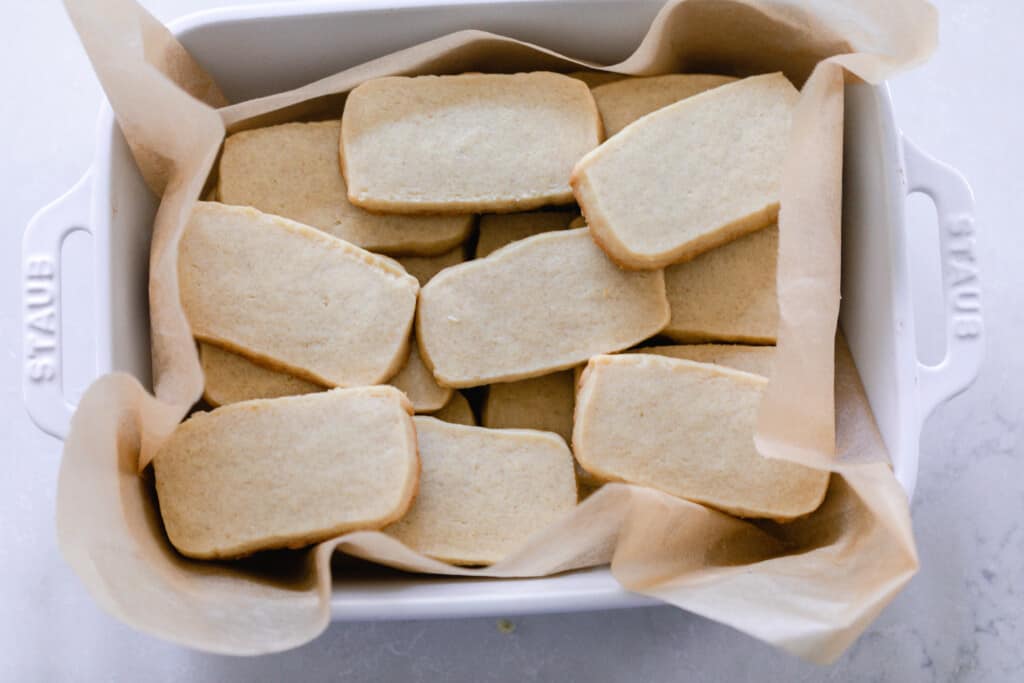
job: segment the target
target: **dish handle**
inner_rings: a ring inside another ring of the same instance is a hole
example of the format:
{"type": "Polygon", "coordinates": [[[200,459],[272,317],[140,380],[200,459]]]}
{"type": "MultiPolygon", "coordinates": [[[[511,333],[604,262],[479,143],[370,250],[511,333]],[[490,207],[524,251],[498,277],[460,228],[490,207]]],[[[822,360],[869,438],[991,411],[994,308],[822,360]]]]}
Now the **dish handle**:
{"type": "MultiPolygon", "coordinates": [[[[943,278],[943,297],[945,314],[946,350],[944,358],[934,366],[917,361],[916,384],[921,421],[925,420],[938,406],[966,389],[977,377],[984,354],[984,332],[976,241],[973,193],[966,179],[955,169],[923,152],[903,135],[902,140],[907,194],[920,192],[928,196],[935,204],[938,219],[943,278]]],[[[911,258],[925,256],[911,250],[911,258]]]]}
{"type": "Polygon", "coordinates": [[[83,231],[92,234],[88,221],[90,215],[92,178],[90,170],[64,195],[38,211],[28,224],[22,239],[22,313],[23,317],[22,386],[24,404],[33,422],[43,431],[58,438],[66,436],[75,407],[65,399],[63,386],[62,351],[63,337],[61,307],[61,252],[64,241],[72,232],[83,231]]]}

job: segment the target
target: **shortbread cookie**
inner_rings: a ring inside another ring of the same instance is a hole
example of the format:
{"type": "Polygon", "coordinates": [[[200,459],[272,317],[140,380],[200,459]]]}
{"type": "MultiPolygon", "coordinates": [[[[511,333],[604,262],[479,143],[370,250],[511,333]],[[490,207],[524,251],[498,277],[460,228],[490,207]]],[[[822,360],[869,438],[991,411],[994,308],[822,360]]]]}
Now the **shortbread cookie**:
{"type": "Polygon", "coordinates": [[[412,342],[407,360],[397,374],[391,378],[389,383],[404,392],[408,397],[416,413],[427,413],[439,410],[444,407],[454,393],[451,388],[439,386],[428,368],[423,364],[416,344],[412,342]]]}
{"type": "MultiPolygon", "coordinates": [[[[571,442],[574,414],[576,381],[582,365],[573,369],[524,380],[489,385],[483,407],[482,426],[493,428],[525,428],[551,432],[562,436],[567,443],[571,442]]],[[[575,472],[581,492],[599,487],[604,481],[581,468],[576,462],[575,472]]]]}
{"type": "Polygon", "coordinates": [[[476,258],[482,258],[510,243],[544,232],[565,229],[577,215],[575,211],[538,211],[510,214],[493,214],[482,216],[479,223],[479,236],[476,249],[476,258]]]}
{"type": "Polygon", "coordinates": [[[610,137],[641,117],[678,101],[736,80],[734,77],[702,74],[670,74],[660,76],[631,78],[618,80],[592,88],[592,92],[603,120],[606,137],[610,137]]]}
{"type": "Polygon", "coordinates": [[[569,177],[576,162],[602,141],[601,121],[588,86],[574,78],[547,72],[513,74],[474,74],[381,78],[362,83],[349,94],[342,122],[342,163],[351,202],[369,210],[402,213],[446,213],[522,211],[550,204],[572,203],[569,177]]]}
{"type": "Polygon", "coordinates": [[[203,398],[206,402],[215,407],[243,401],[291,396],[323,391],[325,387],[291,375],[259,365],[243,356],[210,344],[200,343],[199,348],[201,364],[205,378],[203,398]]]}
{"type": "Polygon", "coordinates": [[[759,346],[732,344],[685,344],[647,347],[631,350],[630,353],[645,353],[705,363],[711,363],[766,377],[770,376],[773,366],[776,348],[772,346],[759,346]]]}
{"type": "Polygon", "coordinates": [[[776,282],[778,243],[778,228],[773,225],[706,252],[687,262],[665,268],[666,290],[672,312],[670,322],[662,333],[680,341],[723,341],[775,344],[779,316],[776,282]]]}
{"type": "MultiPolygon", "coordinates": [[[[213,406],[225,405],[246,400],[306,394],[325,390],[323,386],[312,383],[289,374],[264,367],[242,356],[208,344],[200,343],[200,356],[205,378],[204,399],[213,406]]],[[[430,372],[421,361],[416,345],[411,343],[408,357],[404,365],[388,382],[406,394],[416,412],[430,412],[439,410],[444,407],[451,397],[452,389],[438,386],[430,372]]]]}
{"type": "Polygon", "coordinates": [[[563,437],[568,443],[571,439],[573,420],[575,386],[573,369],[519,381],[489,385],[483,409],[482,426],[493,428],[525,428],[553,432],[563,437]]]}
{"type": "Polygon", "coordinates": [[[446,252],[464,240],[472,229],[473,217],[469,215],[434,216],[413,216],[374,214],[350,204],[339,160],[340,120],[313,123],[290,123],[235,133],[226,138],[219,168],[219,195],[222,202],[235,205],[246,205],[309,225],[369,250],[393,254],[438,254],[446,252]]]}
{"type": "Polygon", "coordinates": [[[416,492],[419,469],[416,436],[407,399],[393,387],[376,386],[334,390],[303,396],[243,402],[195,415],[178,426],[158,452],[153,462],[161,515],[171,543],[184,555],[197,558],[232,558],[271,548],[300,547],[355,529],[380,529],[404,515],[416,492]]]}
{"type": "Polygon", "coordinates": [[[598,86],[629,78],[628,76],[621,74],[609,72],[595,71],[575,71],[565,75],[582,81],[588,85],[592,89],[598,86]]]}
{"type": "Polygon", "coordinates": [[[596,247],[587,229],[547,232],[506,246],[490,256],[446,269],[422,289],[417,314],[417,340],[424,360],[442,386],[465,387],[530,378],[573,367],[593,355],[627,348],[657,333],[668,322],[669,312],[661,271],[630,272],[619,269],[596,247]]]}
{"type": "Polygon", "coordinates": [[[459,424],[474,426],[477,424],[475,416],[469,402],[461,392],[457,391],[453,391],[452,395],[448,402],[439,410],[433,413],[432,416],[443,421],[459,424]]]}
{"type": "Polygon", "coordinates": [[[767,381],[764,377],[714,365],[647,354],[625,354],[593,357],[582,375],[577,401],[573,441],[574,454],[584,468],[603,478],[648,486],[740,516],[789,520],[815,510],[824,497],[830,473],[779,460],[765,458],[757,452],[753,439],[760,400],[767,381]]]}
{"type": "Polygon", "coordinates": [[[385,531],[411,548],[436,559],[462,565],[483,565],[500,561],[526,543],[530,536],[546,528],[576,505],[577,494],[571,453],[563,440],[553,434],[531,430],[496,430],[452,424],[423,416],[414,418],[422,467],[419,492],[409,512],[385,531]]]}
{"type": "Polygon", "coordinates": [[[417,279],[421,287],[427,283],[432,277],[445,268],[462,263],[465,259],[463,246],[461,245],[448,252],[435,256],[410,256],[400,257],[396,259],[405,269],[409,273],[417,279]]]}
{"type": "Polygon", "coordinates": [[[641,118],[582,159],[573,171],[572,186],[595,239],[614,261],[625,267],[641,269],[657,268],[680,262],[775,222],[778,212],[781,172],[798,92],[784,76],[777,73],[743,79],[688,98],[641,118]]]}
{"type": "Polygon", "coordinates": [[[201,202],[196,205],[180,243],[178,270],[182,304],[194,335],[201,340],[234,351],[274,368],[323,385],[338,386],[381,383],[395,373],[405,360],[418,289],[418,282],[391,261],[304,225],[246,207],[201,202]]]}

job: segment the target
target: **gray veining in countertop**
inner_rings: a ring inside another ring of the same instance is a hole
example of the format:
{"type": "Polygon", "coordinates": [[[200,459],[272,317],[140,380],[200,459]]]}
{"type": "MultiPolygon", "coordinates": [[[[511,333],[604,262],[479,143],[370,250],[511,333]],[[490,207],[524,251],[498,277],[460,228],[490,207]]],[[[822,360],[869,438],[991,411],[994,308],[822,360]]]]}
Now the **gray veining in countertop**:
{"type": "MultiPolygon", "coordinates": [[[[942,47],[931,63],[892,82],[899,124],[923,149],[963,170],[975,188],[989,358],[976,385],[930,418],[922,438],[921,472],[913,510],[922,568],[910,585],[832,668],[803,663],[721,625],[669,608],[515,618],[512,629],[499,629],[497,619],[337,625],[308,647],[273,657],[237,659],[196,654],[131,631],[99,611],[60,559],[55,547],[52,511],[59,445],[33,428],[20,405],[18,256],[21,230],[36,209],[70,187],[90,163],[99,89],[58,2],[6,3],[0,29],[0,77],[7,97],[1,107],[4,248],[0,249],[0,403],[7,428],[0,431],[0,579],[0,681],[271,681],[290,680],[515,681],[519,680],[654,681],[1024,681],[1024,304],[1024,176],[1019,167],[1024,145],[1024,39],[1024,5],[1014,0],[940,0],[942,47]]],[[[162,20],[221,3],[217,0],[150,0],[145,3],[162,20]]],[[[926,210],[913,206],[911,231],[935,230],[926,210]]]]}

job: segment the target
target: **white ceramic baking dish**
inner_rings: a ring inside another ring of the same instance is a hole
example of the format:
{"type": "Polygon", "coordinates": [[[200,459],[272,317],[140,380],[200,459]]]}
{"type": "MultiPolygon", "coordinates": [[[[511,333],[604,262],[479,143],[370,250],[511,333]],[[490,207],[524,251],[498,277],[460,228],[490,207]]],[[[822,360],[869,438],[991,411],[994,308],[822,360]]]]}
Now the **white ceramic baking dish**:
{"type": "MultiPolygon", "coordinates": [[[[901,485],[912,496],[918,467],[919,434],[924,420],[935,407],[964,389],[976,376],[982,355],[983,339],[970,187],[958,172],[920,152],[896,129],[887,88],[848,85],[844,182],[844,228],[841,320],[901,485]],[[913,295],[944,302],[946,349],[943,361],[931,367],[918,361],[910,274],[923,262],[941,259],[945,276],[942,291],[915,291],[913,295]],[[908,235],[904,219],[906,195],[917,190],[931,196],[938,210],[939,241],[908,235]]],[[[69,192],[36,214],[23,238],[24,318],[24,401],[33,420],[44,432],[64,437],[74,406],[64,395],[65,378],[72,372],[90,377],[117,370],[128,372],[150,385],[147,295],[147,266],[151,224],[157,204],[142,181],[107,103],[100,112],[94,165],[69,192]],[[68,235],[80,230],[91,234],[96,301],[90,313],[62,311],[61,268],[61,247],[68,235]],[[82,367],[64,367],[62,348],[87,341],[94,336],[95,358],[81,358],[82,367]]],[[[610,63],[621,60],[636,46],[662,2],[658,0],[596,0],[530,0],[526,2],[425,2],[394,0],[384,8],[373,2],[313,2],[228,8],[191,15],[172,23],[173,30],[234,101],[291,88],[354,64],[458,29],[478,28],[530,41],[575,56],[610,63]]],[[[381,570],[337,578],[333,605],[336,619],[396,619],[587,610],[647,604],[648,599],[623,591],[604,568],[528,580],[483,580],[412,576],[381,570]]]]}

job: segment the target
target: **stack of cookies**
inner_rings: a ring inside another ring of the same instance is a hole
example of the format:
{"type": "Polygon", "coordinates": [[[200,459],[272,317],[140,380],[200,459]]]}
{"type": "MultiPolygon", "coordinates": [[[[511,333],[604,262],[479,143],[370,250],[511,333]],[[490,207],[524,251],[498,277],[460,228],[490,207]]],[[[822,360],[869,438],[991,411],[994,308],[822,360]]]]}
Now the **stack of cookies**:
{"type": "Polygon", "coordinates": [[[168,537],[180,553],[197,558],[232,558],[271,548],[300,547],[352,530],[382,530],[425,555],[457,564],[484,566],[506,557],[575,506],[580,496],[611,480],[644,485],[739,516],[789,520],[815,510],[824,496],[829,474],[759,456],[753,441],[757,409],[771,368],[778,314],[775,280],[779,182],[797,90],[779,73],[740,79],[710,74],[632,78],[609,74],[537,72],[382,78],[366,82],[349,93],[341,120],[292,123],[234,133],[223,144],[214,201],[197,203],[178,249],[182,306],[198,343],[209,410],[195,413],[176,430],[154,459],[157,492],[168,537]]]}

